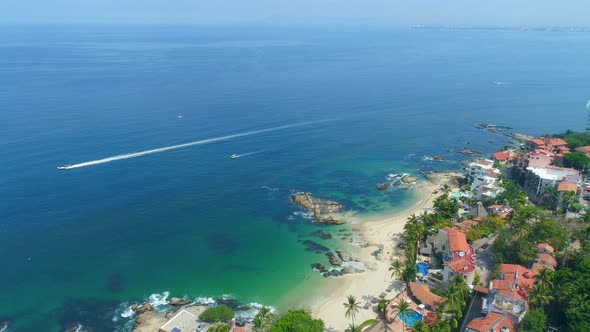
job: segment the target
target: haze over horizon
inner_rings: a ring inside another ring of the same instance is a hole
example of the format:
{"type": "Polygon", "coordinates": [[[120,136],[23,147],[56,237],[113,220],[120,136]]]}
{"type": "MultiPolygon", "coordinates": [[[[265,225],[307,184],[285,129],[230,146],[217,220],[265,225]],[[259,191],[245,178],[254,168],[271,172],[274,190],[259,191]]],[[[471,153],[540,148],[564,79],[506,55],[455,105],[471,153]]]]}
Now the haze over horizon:
{"type": "Polygon", "coordinates": [[[361,2],[350,0],[339,1],[333,0],[318,1],[306,0],[294,1],[276,0],[254,0],[250,1],[232,0],[223,0],[214,2],[179,0],[173,2],[162,0],[128,0],[124,1],[110,0],[56,0],[49,2],[43,2],[31,0],[5,0],[0,13],[0,21],[6,24],[21,23],[29,24],[82,23],[119,24],[210,24],[310,22],[355,22],[400,25],[459,25],[568,26],[587,25],[590,6],[587,0],[571,0],[566,3],[547,0],[502,0],[483,2],[464,0],[453,0],[441,2],[436,0],[406,1],[370,0],[361,2]]]}

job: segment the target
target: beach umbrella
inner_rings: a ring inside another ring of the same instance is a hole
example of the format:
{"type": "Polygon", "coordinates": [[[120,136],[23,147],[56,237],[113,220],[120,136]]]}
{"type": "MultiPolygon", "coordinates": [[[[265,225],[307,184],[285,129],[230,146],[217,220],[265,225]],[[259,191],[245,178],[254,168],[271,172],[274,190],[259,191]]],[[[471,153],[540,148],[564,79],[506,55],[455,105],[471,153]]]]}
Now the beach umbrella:
{"type": "Polygon", "coordinates": [[[425,305],[424,304],[420,304],[417,306],[421,309],[425,309],[425,305]]]}

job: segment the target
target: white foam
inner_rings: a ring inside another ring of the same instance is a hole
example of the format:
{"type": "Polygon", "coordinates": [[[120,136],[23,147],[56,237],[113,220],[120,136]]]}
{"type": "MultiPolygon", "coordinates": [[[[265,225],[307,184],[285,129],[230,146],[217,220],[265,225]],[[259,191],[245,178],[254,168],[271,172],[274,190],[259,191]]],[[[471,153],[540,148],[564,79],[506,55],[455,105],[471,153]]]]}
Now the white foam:
{"type": "Polygon", "coordinates": [[[160,294],[156,293],[155,294],[151,294],[148,299],[148,303],[153,307],[157,307],[164,306],[169,304],[168,298],[170,294],[167,290],[164,292],[160,294]]]}
{"type": "Polygon", "coordinates": [[[362,271],[366,271],[367,267],[363,264],[365,263],[354,261],[347,261],[349,262],[344,262],[342,265],[343,269],[345,267],[352,267],[357,270],[362,271]]]}
{"type": "Polygon", "coordinates": [[[293,212],[293,215],[309,220],[313,219],[315,213],[311,212],[295,211],[297,212],[293,212]]]}
{"type": "Polygon", "coordinates": [[[271,187],[269,187],[264,185],[260,187],[263,189],[265,189],[271,191],[277,191],[281,190],[279,188],[271,187]]]}
{"type": "Polygon", "coordinates": [[[212,138],[181,144],[164,147],[137,152],[130,153],[113,156],[95,160],[80,163],[66,166],[64,166],[64,169],[72,169],[86,167],[121,160],[135,158],[148,155],[193,146],[202,145],[227,140],[235,138],[247,136],[269,132],[282,130],[290,128],[324,122],[324,120],[320,120],[318,121],[312,121],[293,124],[258,130],[223,136],[212,138]]]}
{"type": "Polygon", "coordinates": [[[590,100],[588,100],[586,107],[588,109],[590,109],[590,100]]]}
{"type": "Polygon", "coordinates": [[[254,302],[244,305],[244,309],[236,311],[236,317],[238,317],[248,321],[252,321],[253,319],[258,313],[262,307],[267,307],[270,309],[271,313],[275,313],[276,311],[275,307],[270,306],[266,306],[262,304],[254,302]]]}
{"type": "Polygon", "coordinates": [[[216,302],[213,298],[209,297],[197,297],[194,302],[197,304],[208,305],[212,305],[216,304],[216,302]]]}

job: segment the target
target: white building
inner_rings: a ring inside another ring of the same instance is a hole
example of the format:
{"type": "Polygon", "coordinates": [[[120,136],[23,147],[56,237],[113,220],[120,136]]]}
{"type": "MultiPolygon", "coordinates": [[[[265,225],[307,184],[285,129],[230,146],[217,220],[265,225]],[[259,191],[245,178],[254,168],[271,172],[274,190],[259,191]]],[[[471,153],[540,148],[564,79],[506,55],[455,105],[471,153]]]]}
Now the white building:
{"type": "Polygon", "coordinates": [[[500,170],[493,167],[494,161],[486,159],[484,160],[478,160],[470,163],[468,168],[467,179],[471,185],[470,189],[478,199],[487,197],[492,198],[496,197],[504,189],[499,185],[501,184],[500,177],[500,170]]]}
{"type": "Polygon", "coordinates": [[[554,166],[540,167],[528,166],[527,171],[534,177],[536,181],[531,181],[531,183],[526,185],[538,196],[542,195],[546,187],[554,187],[562,181],[567,180],[579,186],[581,178],[579,171],[574,169],[558,167],[554,166]]]}

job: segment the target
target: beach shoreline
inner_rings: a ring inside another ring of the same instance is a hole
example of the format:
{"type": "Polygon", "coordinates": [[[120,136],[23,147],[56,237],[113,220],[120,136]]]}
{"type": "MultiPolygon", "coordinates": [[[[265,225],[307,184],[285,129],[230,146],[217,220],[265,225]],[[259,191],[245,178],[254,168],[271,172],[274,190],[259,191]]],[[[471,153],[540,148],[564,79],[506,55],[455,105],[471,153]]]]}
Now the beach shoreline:
{"type": "Polygon", "coordinates": [[[396,247],[400,242],[404,226],[410,216],[432,209],[434,201],[440,194],[434,192],[445,184],[449,183],[453,184],[452,178],[462,175],[454,172],[442,172],[430,174],[426,179],[416,184],[414,190],[418,201],[406,209],[388,215],[365,217],[357,217],[351,221],[351,226],[359,229],[359,242],[365,244],[360,247],[351,247],[351,251],[370,268],[366,272],[358,274],[352,274],[337,278],[331,278],[308,303],[314,317],[322,319],[325,323],[327,329],[337,331],[344,331],[351,322],[344,317],[345,309],[343,305],[349,295],[355,296],[361,307],[356,317],[355,323],[359,324],[369,319],[375,319],[377,314],[374,310],[375,303],[371,303],[371,298],[378,298],[380,294],[386,293],[386,298],[390,299],[396,296],[400,291],[401,283],[391,278],[391,272],[388,270],[391,262],[397,258],[404,262],[403,251],[396,247]],[[382,254],[379,259],[374,253],[382,245],[382,254]]]}

